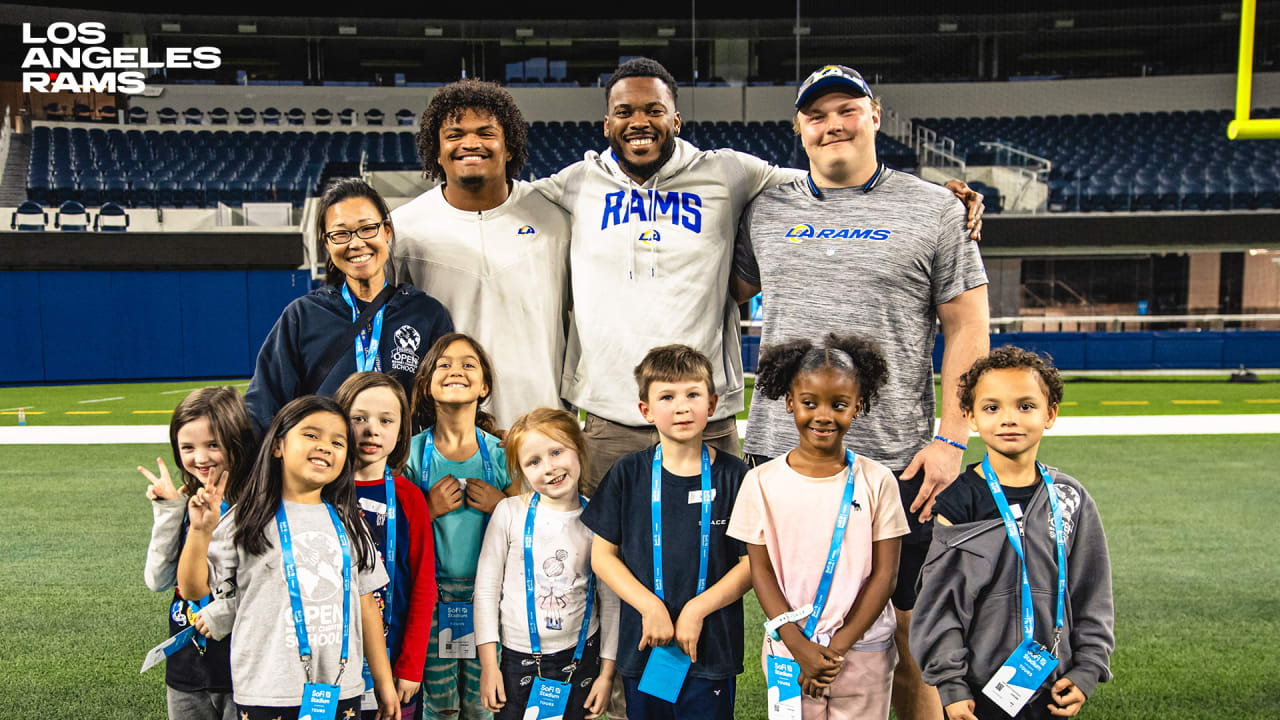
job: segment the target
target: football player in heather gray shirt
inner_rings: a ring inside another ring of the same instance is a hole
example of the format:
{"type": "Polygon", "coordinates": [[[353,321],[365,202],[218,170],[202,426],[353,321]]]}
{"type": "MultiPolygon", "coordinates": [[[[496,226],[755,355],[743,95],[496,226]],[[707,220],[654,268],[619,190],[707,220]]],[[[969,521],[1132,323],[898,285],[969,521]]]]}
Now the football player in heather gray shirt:
{"type": "MultiPolygon", "coordinates": [[[[889,379],[872,409],[853,423],[845,439],[847,446],[888,466],[903,480],[899,490],[913,531],[904,541],[894,604],[899,622],[896,637],[900,660],[894,679],[893,704],[897,717],[907,720],[944,717],[936,691],[924,684],[908,649],[907,636],[916,580],[929,539],[934,496],[960,475],[968,428],[957,400],[957,378],[988,349],[987,277],[976,244],[967,237],[965,208],[949,190],[885,167],[876,158],[874,141],[880,118],[879,104],[858,72],[842,66],[827,66],[813,73],[799,89],[795,122],[811,165],[810,175],[762,192],[743,215],[735,247],[733,291],[739,302],[764,289],[762,346],[834,332],[855,333],[879,342],[889,363],[889,379]],[[935,437],[932,361],[936,319],[941,321],[944,338],[941,422],[935,437]]],[[[744,451],[760,460],[780,456],[798,444],[798,431],[782,400],[771,401],[756,394],[751,403],[744,451]]]]}

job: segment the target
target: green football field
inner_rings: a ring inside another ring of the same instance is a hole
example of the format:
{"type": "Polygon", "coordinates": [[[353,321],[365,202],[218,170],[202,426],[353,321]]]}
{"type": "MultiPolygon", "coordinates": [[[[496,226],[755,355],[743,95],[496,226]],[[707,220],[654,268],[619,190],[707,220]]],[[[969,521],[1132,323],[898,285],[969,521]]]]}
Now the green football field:
{"type": "MultiPolygon", "coordinates": [[[[1275,667],[1280,663],[1280,613],[1278,609],[1280,526],[1274,521],[1276,437],[1259,436],[1050,438],[1043,442],[1041,458],[1079,477],[1095,497],[1106,525],[1114,572],[1117,648],[1112,660],[1116,681],[1102,686],[1084,707],[1082,717],[1112,720],[1139,718],[1280,718],[1275,667]]],[[[1,449],[0,498],[5,514],[0,543],[0,717],[137,718],[156,720],[165,717],[162,667],[138,675],[144,652],[165,638],[168,594],[148,592],[141,580],[151,521],[144,481],[134,468],[168,452],[164,445],[52,446],[10,445],[1,449]]],[[[752,595],[748,595],[745,675],[740,677],[737,717],[765,720],[764,685],[758,660],[762,615],[752,595]]],[[[970,447],[968,460],[980,457],[981,447],[970,447]]]]}
{"type": "MultiPolygon", "coordinates": [[[[1227,371],[1220,375],[1152,377],[1091,377],[1065,376],[1066,390],[1061,414],[1094,416],[1103,415],[1224,414],[1280,413],[1280,375],[1261,375],[1258,383],[1230,383],[1227,371]]],[[[84,385],[0,387],[0,427],[18,425],[20,407],[27,425],[106,425],[167,424],[174,407],[190,390],[207,385],[231,385],[243,391],[249,382],[245,378],[220,380],[84,385]]],[[[747,400],[749,404],[754,381],[748,377],[747,400]]],[[[745,411],[738,416],[745,419],[745,411]]]]}

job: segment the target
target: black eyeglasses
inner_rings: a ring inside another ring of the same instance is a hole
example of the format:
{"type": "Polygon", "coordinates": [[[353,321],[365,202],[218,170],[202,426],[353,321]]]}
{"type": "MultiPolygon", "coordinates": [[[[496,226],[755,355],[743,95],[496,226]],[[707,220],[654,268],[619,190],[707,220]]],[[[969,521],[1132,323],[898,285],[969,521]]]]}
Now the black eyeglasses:
{"type": "Polygon", "coordinates": [[[322,236],[328,241],[336,245],[341,245],[349,243],[353,235],[362,239],[371,239],[378,235],[380,228],[388,221],[384,220],[376,223],[362,226],[353,231],[347,230],[337,230],[326,233],[322,236]]]}

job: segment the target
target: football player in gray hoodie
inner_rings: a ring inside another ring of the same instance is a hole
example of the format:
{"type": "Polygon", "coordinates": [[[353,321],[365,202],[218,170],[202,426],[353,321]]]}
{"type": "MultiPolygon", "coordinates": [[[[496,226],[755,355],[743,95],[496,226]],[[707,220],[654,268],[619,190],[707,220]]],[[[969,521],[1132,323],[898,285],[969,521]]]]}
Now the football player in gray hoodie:
{"type": "Polygon", "coordinates": [[[936,498],[934,537],[921,574],[918,600],[911,620],[910,647],[927,683],[937,687],[950,720],[999,720],[1006,717],[1043,718],[1074,716],[1099,682],[1110,680],[1109,658],[1114,649],[1114,612],[1108,547],[1095,501],[1075,478],[1036,462],[1042,433],[1053,425],[1064,390],[1057,370],[1040,356],[1016,347],[1000,347],[975,363],[960,381],[960,402],[972,429],[979,433],[987,446],[987,458],[969,468],[936,498]],[[1028,683],[1030,699],[1010,699],[1009,665],[1022,659],[1027,645],[1049,666],[1056,664],[1039,685],[1028,683]],[[1030,615],[1025,615],[1025,596],[1032,598],[1030,615]]]}
{"type": "MultiPolygon", "coordinates": [[[[729,294],[734,238],[739,219],[747,204],[763,190],[805,176],[802,170],[779,168],[750,154],[729,149],[703,150],[679,138],[682,121],[677,105],[677,82],[661,64],[648,58],[634,58],[620,65],[606,84],[605,134],[611,149],[593,152],[551,177],[535,182],[533,187],[571,214],[570,283],[573,308],[561,386],[561,397],[587,412],[585,431],[592,459],[591,477],[583,479],[583,492],[589,496],[616,459],[656,443],[658,437],[636,407],[632,370],[652,347],[674,343],[689,345],[711,360],[719,404],[703,434],[708,444],[736,456],[741,452],[734,416],[746,407],[738,309],[729,294]]],[[[982,197],[959,182],[951,189],[969,205],[969,221],[975,237],[979,233],[982,197]]]]}

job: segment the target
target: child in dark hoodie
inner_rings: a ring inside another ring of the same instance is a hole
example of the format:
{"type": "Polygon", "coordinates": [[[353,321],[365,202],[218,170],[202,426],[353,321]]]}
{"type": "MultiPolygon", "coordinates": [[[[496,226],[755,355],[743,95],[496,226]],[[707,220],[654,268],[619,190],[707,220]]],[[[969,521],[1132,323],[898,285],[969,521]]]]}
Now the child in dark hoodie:
{"type": "Polygon", "coordinates": [[[950,720],[999,720],[1006,717],[1037,718],[1075,716],[1098,682],[1110,680],[1109,657],[1114,648],[1114,620],[1109,557],[1101,521],[1094,501],[1077,480],[1035,461],[1042,434],[1055,423],[1064,388],[1056,369],[1042,357],[1016,347],[1000,347],[981,359],[960,379],[960,401],[972,429],[980,434],[989,451],[981,464],[974,463],[938,497],[933,513],[937,521],[931,546],[920,578],[919,599],[912,617],[911,648],[926,682],[937,687],[950,720]]]}

